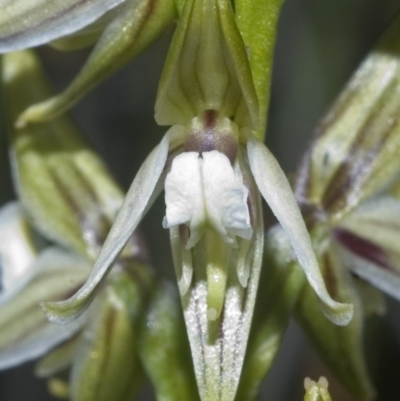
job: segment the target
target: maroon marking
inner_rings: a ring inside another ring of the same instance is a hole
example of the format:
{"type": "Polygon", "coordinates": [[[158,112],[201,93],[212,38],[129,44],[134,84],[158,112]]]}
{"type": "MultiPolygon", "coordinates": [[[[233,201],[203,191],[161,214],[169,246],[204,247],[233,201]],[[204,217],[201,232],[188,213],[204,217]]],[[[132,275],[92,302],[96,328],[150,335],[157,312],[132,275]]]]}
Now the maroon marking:
{"type": "Polygon", "coordinates": [[[205,124],[206,128],[210,130],[214,129],[217,120],[218,114],[217,110],[211,109],[209,109],[204,111],[204,116],[205,124]]]}
{"type": "Polygon", "coordinates": [[[200,153],[216,150],[226,155],[232,164],[234,163],[237,153],[237,140],[235,139],[230,131],[222,131],[217,129],[218,112],[215,110],[205,110],[202,117],[203,124],[203,128],[199,130],[197,129],[190,132],[185,142],[185,151],[192,151],[200,153]]]}
{"type": "Polygon", "coordinates": [[[391,266],[390,266],[386,252],[380,247],[373,243],[356,235],[349,231],[345,229],[338,228],[333,231],[334,237],[339,243],[343,245],[355,254],[376,264],[386,269],[392,270],[391,266]]]}

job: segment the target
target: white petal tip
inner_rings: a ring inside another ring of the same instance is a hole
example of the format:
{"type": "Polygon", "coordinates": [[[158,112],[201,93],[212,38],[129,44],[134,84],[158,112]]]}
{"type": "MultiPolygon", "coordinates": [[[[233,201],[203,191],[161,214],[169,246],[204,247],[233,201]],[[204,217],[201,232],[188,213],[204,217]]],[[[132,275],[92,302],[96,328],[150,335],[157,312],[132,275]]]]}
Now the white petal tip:
{"type": "Polygon", "coordinates": [[[248,274],[243,273],[239,273],[238,276],[239,281],[240,283],[243,288],[247,288],[248,281],[249,277],[249,272],[246,273],[248,274]]]}
{"type": "Polygon", "coordinates": [[[323,312],[328,319],[333,323],[339,326],[344,326],[348,325],[351,321],[353,317],[354,313],[354,308],[352,304],[340,303],[335,302],[332,306],[321,302],[320,305],[323,312]]]}

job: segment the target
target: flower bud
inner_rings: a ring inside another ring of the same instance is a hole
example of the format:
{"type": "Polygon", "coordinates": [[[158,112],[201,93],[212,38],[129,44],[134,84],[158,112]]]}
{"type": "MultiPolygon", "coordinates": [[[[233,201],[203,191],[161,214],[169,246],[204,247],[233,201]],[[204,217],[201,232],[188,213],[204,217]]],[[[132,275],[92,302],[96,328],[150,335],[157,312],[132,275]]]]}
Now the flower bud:
{"type": "Polygon", "coordinates": [[[320,377],[318,383],[308,378],[304,379],[304,387],[306,391],[305,398],[304,396],[304,401],[332,401],[331,397],[328,390],[328,380],[324,377],[320,377]]]}

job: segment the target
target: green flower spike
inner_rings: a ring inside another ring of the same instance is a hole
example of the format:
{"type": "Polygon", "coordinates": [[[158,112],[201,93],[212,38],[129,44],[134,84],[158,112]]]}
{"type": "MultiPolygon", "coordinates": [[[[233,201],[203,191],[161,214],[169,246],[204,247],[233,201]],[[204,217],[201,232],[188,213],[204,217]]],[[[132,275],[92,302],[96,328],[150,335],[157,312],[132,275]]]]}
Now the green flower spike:
{"type": "Polygon", "coordinates": [[[314,141],[304,158],[295,183],[296,193],[314,241],[314,245],[330,294],[341,302],[351,302],[355,309],[355,317],[347,327],[335,327],[318,313],[316,299],[311,288],[306,287],[297,306],[297,317],[328,364],[351,393],[363,400],[373,399],[374,391],[368,375],[362,346],[364,317],[372,312],[382,314],[385,309],[383,299],[372,286],[400,300],[400,259],[397,239],[400,233],[400,201],[388,193],[398,180],[400,169],[400,128],[398,112],[400,105],[399,87],[400,55],[400,18],[396,19],[376,48],[372,50],[351,79],[319,127],[314,141]],[[373,306],[371,300],[377,301],[373,306]]]}
{"type": "Polygon", "coordinates": [[[163,226],[170,229],[172,251],[199,392],[202,400],[233,400],[238,386],[250,328],[261,265],[263,249],[263,231],[260,192],[278,218],[311,284],[320,298],[322,307],[327,316],[338,324],[345,325],[352,319],[352,305],[336,303],[327,293],[308,234],[289,184],[274,157],[251,132],[259,127],[259,107],[245,46],[237,28],[230,2],[226,0],[191,0],[186,3],[174,37],[161,80],[156,103],[156,119],[159,124],[172,126],[160,143],[147,158],[136,176],[85,285],[69,300],[59,303],[44,303],[44,310],[50,320],[60,323],[67,323],[77,318],[89,305],[133,232],[163,186],[165,190],[166,212],[163,226]]]}

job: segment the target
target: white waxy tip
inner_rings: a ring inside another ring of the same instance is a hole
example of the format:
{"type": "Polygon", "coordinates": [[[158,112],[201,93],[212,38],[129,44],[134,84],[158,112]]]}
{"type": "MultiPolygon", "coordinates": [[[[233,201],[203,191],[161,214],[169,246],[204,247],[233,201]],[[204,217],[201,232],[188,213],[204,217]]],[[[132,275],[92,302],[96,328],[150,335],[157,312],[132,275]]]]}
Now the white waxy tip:
{"type": "Polygon", "coordinates": [[[235,174],[227,156],[215,150],[208,152],[203,152],[201,157],[198,152],[186,152],[179,155],[173,161],[171,170],[166,179],[165,185],[166,214],[163,225],[166,229],[182,224],[187,224],[190,229],[190,237],[186,246],[188,248],[194,246],[200,239],[206,228],[211,228],[225,242],[233,246],[236,245],[235,235],[248,239],[252,236],[252,230],[247,202],[248,192],[247,188],[243,185],[242,178],[235,174]]]}

